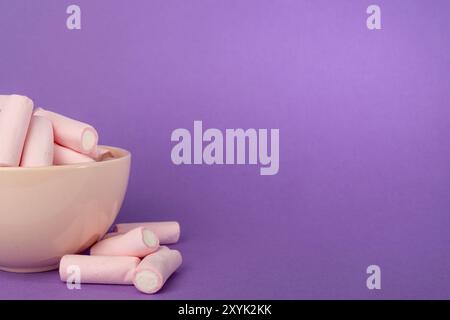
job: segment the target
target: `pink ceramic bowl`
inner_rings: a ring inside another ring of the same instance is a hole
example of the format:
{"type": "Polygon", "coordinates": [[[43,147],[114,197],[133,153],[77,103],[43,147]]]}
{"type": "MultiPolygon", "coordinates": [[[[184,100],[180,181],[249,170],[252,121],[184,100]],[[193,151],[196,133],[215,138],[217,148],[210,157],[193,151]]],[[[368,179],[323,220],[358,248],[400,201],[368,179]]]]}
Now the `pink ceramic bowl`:
{"type": "Polygon", "coordinates": [[[66,254],[78,253],[86,249],[106,233],[118,214],[126,191],[129,175],[131,157],[129,152],[120,148],[106,147],[114,154],[114,159],[94,163],[36,168],[0,168],[0,270],[17,272],[38,272],[57,268],[61,257],[66,254]]]}

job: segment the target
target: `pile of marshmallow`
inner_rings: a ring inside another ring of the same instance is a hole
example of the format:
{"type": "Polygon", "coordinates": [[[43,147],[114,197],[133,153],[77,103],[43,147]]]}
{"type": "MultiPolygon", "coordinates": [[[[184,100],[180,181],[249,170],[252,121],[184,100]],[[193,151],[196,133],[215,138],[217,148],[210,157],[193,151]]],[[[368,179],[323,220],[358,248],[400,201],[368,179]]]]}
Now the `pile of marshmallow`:
{"type": "MultiPolygon", "coordinates": [[[[115,232],[107,234],[103,239],[91,247],[89,255],[66,255],[61,259],[59,272],[62,281],[69,281],[73,272],[79,269],[80,283],[115,284],[134,284],[139,291],[146,293],[154,293],[160,290],[166,281],[181,264],[182,260],[180,252],[161,245],[177,243],[180,235],[180,225],[176,222],[149,222],[145,223],[117,224],[115,232]]],[[[0,95],[0,167],[41,167],[55,165],[75,164],[106,160],[113,157],[109,150],[98,145],[98,135],[96,130],[90,125],[41,108],[34,109],[34,102],[26,96],[16,95],[0,95]]]]}
{"type": "Polygon", "coordinates": [[[170,249],[166,246],[160,246],[160,244],[172,244],[177,242],[180,236],[180,225],[176,222],[171,221],[167,222],[153,222],[139,223],[117,224],[114,232],[105,235],[102,240],[93,245],[90,250],[90,255],[65,255],[60,262],[59,272],[61,280],[65,282],[76,282],[76,275],[79,271],[79,283],[134,285],[139,291],[149,294],[158,292],[163,286],[167,280],[178,268],[182,262],[182,257],[179,251],[170,249]]]}
{"type": "Polygon", "coordinates": [[[90,125],[41,108],[34,109],[33,101],[29,97],[18,95],[0,95],[0,167],[39,167],[55,165],[75,164],[106,160],[112,156],[110,151],[97,145],[98,141],[97,131],[90,125]]]}

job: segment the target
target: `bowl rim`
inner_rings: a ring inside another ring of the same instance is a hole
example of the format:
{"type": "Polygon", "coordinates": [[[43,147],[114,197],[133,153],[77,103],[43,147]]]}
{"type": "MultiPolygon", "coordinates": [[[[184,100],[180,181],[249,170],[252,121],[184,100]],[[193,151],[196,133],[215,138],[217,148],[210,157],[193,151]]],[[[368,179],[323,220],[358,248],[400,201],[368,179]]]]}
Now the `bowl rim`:
{"type": "Polygon", "coordinates": [[[56,165],[41,167],[0,167],[0,173],[4,172],[21,171],[21,172],[28,171],[49,171],[69,169],[81,169],[93,167],[103,166],[114,163],[118,162],[123,161],[131,158],[131,154],[129,151],[122,148],[104,145],[99,145],[99,147],[105,148],[117,154],[118,153],[121,155],[117,157],[103,161],[97,161],[86,163],[73,164],[63,165],[56,165]]]}

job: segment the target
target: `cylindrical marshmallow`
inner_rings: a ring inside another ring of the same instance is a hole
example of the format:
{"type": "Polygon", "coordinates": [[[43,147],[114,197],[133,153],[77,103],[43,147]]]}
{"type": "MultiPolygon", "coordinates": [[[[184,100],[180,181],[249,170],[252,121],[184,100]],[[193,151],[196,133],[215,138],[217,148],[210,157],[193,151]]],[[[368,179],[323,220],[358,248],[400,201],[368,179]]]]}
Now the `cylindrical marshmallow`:
{"type": "Polygon", "coordinates": [[[54,144],[53,130],[51,121],[46,118],[39,116],[32,116],[24,146],[20,165],[23,167],[35,167],[50,166],[53,164],[54,144]]]}
{"type": "Polygon", "coordinates": [[[128,285],[133,283],[133,278],[135,270],[141,260],[137,257],[115,256],[117,257],[99,256],[75,255],[66,255],[61,259],[59,269],[60,278],[63,282],[79,276],[80,283],[113,284],[119,284],[128,285]]]}
{"type": "Polygon", "coordinates": [[[95,162],[93,159],[85,155],[64,147],[57,144],[54,144],[54,157],[53,164],[56,165],[62,165],[73,164],[86,163],[95,162]]]}
{"type": "Polygon", "coordinates": [[[18,95],[12,95],[6,96],[2,95],[0,99],[0,166],[19,166],[23,148],[33,109],[33,101],[27,97],[18,95]]]}
{"type": "Polygon", "coordinates": [[[131,223],[115,224],[115,231],[119,233],[124,233],[137,227],[143,227],[152,231],[156,234],[159,239],[160,244],[171,244],[175,243],[179,240],[180,234],[180,226],[178,222],[174,221],[167,221],[163,222],[149,222],[135,223],[131,223]]]}
{"type": "Polygon", "coordinates": [[[182,257],[179,251],[170,249],[162,245],[158,251],[149,255],[142,260],[136,269],[133,283],[138,290],[145,293],[155,293],[160,290],[167,280],[178,268],[182,262],[182,257]]]}
{"type": "Polygon", "coordinates": [[[64,116],[53,112],[38,108],[33,114],[46,117],[52,121],[54,131],[55,141],[58,144],[76,151],[87,155],[91,154],[95,149],[97,147],[98,137],[97,131],[90,125],[64,116]]]}
{"type": "Polygon", "coordinates": [[[144,257],[159,249],[159,241],[156,235],[151,231],[142,227],[138,227],[126,233],[111,237],[100,241],[90,248],[90,255],[103,256],[127,256],[144,257]]]}
{"type": "Polygon", "coordinates": [[[114,157],[112,153],[109,149],[106,148],[101,146],[97,146],[92,155],[93,159],[94,159],[97,161],[103,161],[114,157]]]}

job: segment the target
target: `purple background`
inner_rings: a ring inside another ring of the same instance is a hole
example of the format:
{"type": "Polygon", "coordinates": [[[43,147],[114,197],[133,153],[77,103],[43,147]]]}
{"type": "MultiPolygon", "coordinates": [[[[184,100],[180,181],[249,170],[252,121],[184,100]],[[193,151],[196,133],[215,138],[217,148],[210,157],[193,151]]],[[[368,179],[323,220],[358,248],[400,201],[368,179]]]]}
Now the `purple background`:
{"type": "Polygon", "coordinates": [[[207,0],[115,1],[34,1],[0,0],[0,93],[23,93],[33,98],[36,104],[91,123],[100,131],[101,143],[125,147],[134,154],[128,193],[119,217],[119,221],[180,220],[183,239],[175,246],[183,252],[184,264],[157,296],[140,295],[133,287],[83,285],[81,290],[68,291],[55,272],[22,275],[0,272],[0,298],[139,298],[148,299],[193,298],[450,298],[450,1],[317,1],[207,0]],[[192,130],[193,120],[203,120],[204,128],[280,128],[280,172],[274,176],[260,176],[258,166],[174,166],[170,159],[172,130],[183,127],[192,130]],[[366,27],[366,7],[374,2],[382,7],[382,31],[369,31],[366,27]],[[74,2],[82,8],[82,31],[66,30],[66,7],[74,2]],[[382,267],[382,291],[367,290],[365,268],[373,263],[382,267]]]}

